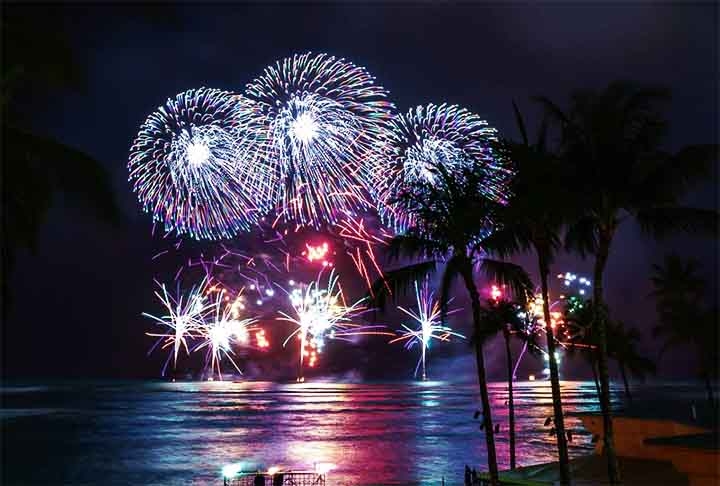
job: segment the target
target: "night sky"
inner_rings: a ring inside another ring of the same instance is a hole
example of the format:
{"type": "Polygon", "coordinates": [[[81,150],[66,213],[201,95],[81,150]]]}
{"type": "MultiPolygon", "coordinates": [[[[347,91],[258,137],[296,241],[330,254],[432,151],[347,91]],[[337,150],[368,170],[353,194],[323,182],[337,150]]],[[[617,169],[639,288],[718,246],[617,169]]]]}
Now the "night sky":
{"type": "MultiPolygon", "coordinates": [[[[60,10],[54,19],[70,34],[78,59],[88,66],[86,90],[34,100],[31,118],[35,130],[91,154],[107,167],[127,223],[116,229],[57,199],[43,228],[36,254],[21,254],[12,279],[14,302],[11,316],[4,326],[4,369],[6,376],[81,377],[85,376],[148,377],[159,375],[158,360],[145,357],[151,342],[143,333],[149,326],[139,313],[158,309],[152,297],[153,278],[173,279],[174,269],[150,257],[177,240],[151,236],[151,218],[142,212],[128,183],[126,163],[130,144],[144,118],[167,98],[187,89],[203,86],[239,91],[269,64],[281,58],[304,51],[326,52],[366,67],[387,88],[400,111],[428,102],[461,104],[485,118],[505,136],[516,137],[511,101],[516,99],[532,127],[537,127],[538,109],[528,99],[533,95],[547,95],[565,107],[569,92],[579,88],[601,88],[616,78],[665,84],[674,96],[666,111],[672,126],[667,149],[677,149],[686,144],[717,142],[718,122],[718,8],[711,3],[693,6],[642,4],[575,5],[534,2],[509,6],[429,4],[257,5],[191,5],[157,8],[159,17],[134,15],[132,6],[114,7],[79,5],[60,10]]],[[[649,281],[650,266],[671,248],[705,261],[704,272],[717,290],[717,241],[678,237],[658,245],[644,238],[633,223],[624,224],[615,242],[607,272],[607,299],[614,315],[641,329],[647,338],[643,349],[654,358],[659,347],[649,336],[656,319],[649,281]]],[[[660,377],[678,377],[690,374],[693,364],[677,351],[659,361],[660,377]]],[[[717,169],[713,178],[694,193],[688,203],[717,208],[717,169]]],[[[562,254],[552,270],[590,274],[591,262],[562,254]]],[[[405,372],[413,357],[404,356],[399,347],[390,352],[372,351],[388,363],[396,358],[405,372]]],[[[516,258],[535,276],[535,262],[530,256],[516,258]]],[[[490,364],[491,378],[504,379],[500,362],[490,364]]],[[[586,368],[564,369],[567,376],[586,376],[586,368]]],[[[452,353],[469,355],[469,350],[461,344],[452,353]]],[[[472,370],[472,359],[456,364],[472,370]]]]}

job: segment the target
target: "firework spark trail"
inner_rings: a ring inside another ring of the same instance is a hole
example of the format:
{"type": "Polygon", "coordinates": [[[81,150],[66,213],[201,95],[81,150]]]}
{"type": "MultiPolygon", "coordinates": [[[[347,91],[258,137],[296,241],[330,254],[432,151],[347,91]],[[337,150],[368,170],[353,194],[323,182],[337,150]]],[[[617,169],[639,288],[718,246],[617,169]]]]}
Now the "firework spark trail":
{"type": "MultiPolygon", "coordinates": [[[[298,238],[287,239],[293,235],[297,236],[297,231],[285,230],[285,235],[271,227],[260,224],[259,228],[271,234],[266,236],[261,235],[263,252],[254,254],[232,249],[225,244],[221,244],[219,254],[213,261],[201,260],[213,268],[231,270],[237,267],[237,272],[233,272],[235,277],[239,276],[248,282],[260,280],[267,286],[271,285],[273,280],[282,279],[285,275],[290,273],[295,265],[300,265],[301,270],[314,265],[320,265],[331,268],[335,266],[335,254],[345,253],[365,282],[369,290],[373,294],[373,279],[384,277],[377,256],[377,249],[387,244],[392,235],[384,228],[376,228],[369,226],[365,219],[344,214],[336,224],[328,226],[324,231],[310,237],[298,248],[294,248],[298,243],[298,238]],[[235,263],[234,258],[241,261],[235,263]]],[[[217,279],[217,273],[209,269],[207,273],[217,279]]]]}
{"type": "Polygon", "coordinates": [[[272,261],[272,257],[266,254],[250,255],[243,252],[232,250],[225,245],[221,245],[222,254],[212,260],[200,259],[192,265],[203,265],[206,275],[210,275],[216,279],[220,278],[216,269],[220,269],[229,270],[235,272],[248,283],[253,283],[257,286],[260,286],[260,280],[265,287],[270,287],[274,284],[265,272],[274,271],[281,274],[281,270],[272,261]],[[229,260],[232,261],[231,258],[241,259],[241,263],[224,263],[229,260]]]}
{"type": "Polygon", "coordinates": [[[230,293],[218,283],[210,284],[210,277],[206,276],[198,285],[193,287],[185,296],[178,291],[176,296],[170,295],[165,285],[157,282],[160,289],[154,293],[165,308],[167,313],[159,318],[146,312],[142,315],[151,319],[164,328],[165,332],[148,332],[147,335],[158,338],[148,354],[152,353],[158,346],[162,349],[173,347],[162,368],[163,377],[171,360],[176,368],[179,351],[183,348],[188,355],[206,348],[205,365],[211,376],[216,373],[222,379],[221,363],[226,357],[238,372],[242,373],[234,359],[233,346],[249,347],[251,332],[255,333],[258,348],[267,348],[269,343],[263,329],[257,326],[255,318],[240,318],[240,311],[244,309],[242,288],[237,294],[234,300],[230,302],[230,293]]]}
{"type": "Polygon", "coordinates": [[[246,96],[259,105],[265,117],[264,136],[268,144],[260,151],[267,155],[267,163],[273,171],[280,174],[280,183],[265,186],[271,190],[262,196],[276,203],[278,217],[299,226],[310,225],[315,227],[334,221],[336,212],[354,213],[373,207],[368,201],[367,175],[371,172],[379,152],[387,137],[387,122],[394,113],[394,106],[386,100],[387,92],[374,83],[374,78],[364,69],[344,60],[323,54],[308,53],[284,59],[265,69],[264,73],[247,86],[246,96]]]}
{"type": "Polygon", "coordinates": [[[154,260],[165,254],[166,254],[170,251],[168,250],[164,250],[154,255],[151,259],[152,260],[154,260]]]}
{"type": "MultiPolygon", "coordinates": [[[[464,339],[465,337],[443,324],[441,320],[442,312],[440,304],[435,298],[426,279],[420,289],[416,280],[414,284],[417,304],[417,313],[399,306],[399,309],[419,324],[418,328],[414,329],[402,323],[403,330],[400,331],[400,336],[390,341],[390,343],[405,341],[405,348],[410,349],[417,344],[421,347],[421,354],[413,375],[417,376],[418,369],[422,366],[422,380],[427,379],[426,366],[426,353],[432,339],[443,341],[448,341],[452,335],[464,339]]],[[[460,309],[447,311],[446,316],[458,312],[460,309]]]]}
{"type": "MultiPolygon", "coordinates": [[[[582,307],[587,289],[591,284],[591,280],[570,272],[557,274],[558,279],[563,282],[563,287],[567,290],[559,295],[559,299],[552,301],[550,305],[551,317],[551,326],[557,334],[556,341],[560,348],[565,349],[578,344],[569,342],[574,336],[570,334],[565,317],[561,311],[553,310],[561,304],[566,303],[571,314],[582,307]]],[[[538,292],[528,304],[528,308],[519,314],[527,323],[527,332],[530,334],[545,335],[546,329],[543,311],[543,301],[542,294],[538,292]]],[[[528,342],[526,341],[516,361],[513,372],[513,377],[515,377],[520,364],[528,348],[528,342]]],[[[538,346],[532,345],[548,359],[547,352],[538,346]]]]}
{"type": "Polygon", "coordinates": [[[369,326],[353,322],[368,309],[363,305],[365,298],[347,306],[342,289],[339,283],[339,277],[331,270],[326,287],[321,286],[322,271],[315,281],[305,285],[299,285],[290,292],[286,291],[293,309],[293,316],[281,311],[278,320],[289,322],[298,327],[283,341],[284,348],[293,337],[298,337],[300,351],[298,380],[303,381],[303,367],[307,356],[308,366],[314,367],[319,355],[323,350],[326,339],[346,339],[351,336],[374,334],[388,334],[378,330],[384,326],[369,326]]]}
{"type": "Polygon", "coordinates": [[[201,88],[184,92],[168,100],[145,120],[131,148],[128,165],[129,178],[145,211],[153,214],[154,221],[163,222],[166,233],[187,234],[196,239],[217,239],[231,237],[252,227],[262,211],[268,209],[259,195],[267,191],[262,186],[273,182],[267,180],[269,171],[263,168],[262,154],[256,145],[261,138],[261,119],[256,103],[233,93],[213,89],[201,88]]]}
{"type": "Polygon", "coordinates": [[[365,220],[361,218],[355,218],[349,215],[334,225],[339,230],[338,234],[343,240],[348,249],[347,253],[352,260],[358,272],[364,279],[371,295],[374,295],[370,274],[368,271],[366,261],[371,263],[377,274],[383,281],[388,291],[392,291],[384,279],[384,275],[377,261],[374,247],[378,245],[386,245],[392,236],[391,234],[385,231],[381,231],[376,234],[366,228],[365,220]],[[359,245],[353,248],[353,243],[359,245]]]}
{"type": "Polygon", "coordinates": [[[378,202],[378,211],[383,222],[398,232],[404,232],[413,222],[402,212],[394,200],[404,191],[418,181],[434,183],[436,178],[435,167],[442,165],[451,175],[460,176],[465,167],[480,166],[486,176],[485,184],[478,189],[490,199],[504,203],[507,199],[507,186],[513,173],[509,162],[491,147],[497,139],[497,132],[476,115],[456,105],[439,105],[429,104],[412,109],[406,114],[393,119],[388,143],[383,148],[383,157],[379,158],[380,165],[370,174],[370,185],[378,202]]]}
{"type": "Polygon", "coordinates": [[[206,359],[206,368],[208,366],[212,375],[216,370],[218,377],[222,380],[221,362],[224,356],[241,375],[242,372],[233,358],[234,354],[231,344],[248,345],[250,331],[256,329],[252,327],[256,322],[255,318],[239,319],[236,309],[230,305],[225,305],[225,293],[224,289],[216,293],[216,298],[213,304],[213,314],[212,318],[201,323],[198,327],[198,331],[203,340],[192,351],[197,351],[207,348],[206,359]]]}
{"type": "Polygon", "coordinates": [[[153,320],[159,325],[169,330],[164,333],[147,333],[147,335],[159,338],[150,351],[151,352],[159,345],[164,349],[173,346],[173,352],[169,354],[161,373],[165,374],[169,361],[173,357],[173,365],[177,366],[177,360],[180,349],[184,348],[188,355],[190,351],[187,339],[192,339],[198,334],[198,330],[208,312],[212,311],[214,304],[207,304],[204,297],[208,283],[207,279],[203,279],[200,284],[190,290],[186,298],[179,294],[175,296],[169,294],[165,285],[156,280],[156,284],[160,287],[160,291],[156,291],[155,295],[165,308],[167,314],[157,317],[148,313],[141,314],[153,320]]]}

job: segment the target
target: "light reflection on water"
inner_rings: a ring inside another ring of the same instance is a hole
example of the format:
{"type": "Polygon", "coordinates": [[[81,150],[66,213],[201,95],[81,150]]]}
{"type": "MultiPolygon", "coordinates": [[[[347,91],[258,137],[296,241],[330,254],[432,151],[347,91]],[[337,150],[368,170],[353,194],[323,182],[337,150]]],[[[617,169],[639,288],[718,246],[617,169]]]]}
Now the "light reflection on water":
{"type": "MultiPolygon", "coordinates": [[[[465,464],[485,469],[485,439],[472,415],[477,408],[476,385],[437,382],[378,384],[305,383],[301,384],[196,382],[192,383],[95,383],[3,390],[3,479],[5,484],[51,483],[56,484],[194,484],[219,483],[221,466],[240,461],[259,467],[279,466],[310,469],[314,461],[335,463],[339,467],[332,473],[333,485],[399,484],[439,484],[443,476],[450,485],[461,479],[465,464]]],[[[554,442],[543,422],[552,414],[549,383],[539,382],[515,383],[519,464],[524,465],[554,460],[554,442]]],[[[573,412],[598,410],[593,383],[562,382],[568,428],[575,432],[571,452],[574,456],[592,451],[592,444],[573,412]]],[[[500,424],[497,447],[501,468],[508,464],[506,384],[491,384],[493,421],[500,424]]]]}

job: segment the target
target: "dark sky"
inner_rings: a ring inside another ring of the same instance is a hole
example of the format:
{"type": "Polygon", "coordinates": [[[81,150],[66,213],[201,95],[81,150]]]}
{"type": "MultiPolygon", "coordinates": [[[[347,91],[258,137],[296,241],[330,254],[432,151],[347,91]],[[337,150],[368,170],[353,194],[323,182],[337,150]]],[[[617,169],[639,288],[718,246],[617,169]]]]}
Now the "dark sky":
{"type": "MultiPolygon", "coordinates": [[[[505,136],[516,136],[510,101],[516,100],[534,125],[538,114],[528,97],[542,93],[564,104],[573,88],[600,88],[616,78],[665,84],[674,94],[667,113],[672,125],[667,147],[673,150],[690,143],[717,142],[718,8],[712,3],[694,5],[597,3],[559,4],[534,2],[509,4],[428,4],[249,5],[189,5],[156,8],[160,16],[137,15],[132,6],[112,7],[80,4],[60,10],[54,18],[70,34],[78,59],[88,66],[86,91],[34,101],[32,119],[36,130],[85,151],[104,163],[111,174],[116,196],[129,222],[117,230],[57,201],[43,229],[36,255],[22,254],[13,276],[14,310],[5,327],[5,372],[10,376],[157,376],[157,361],[145,357],[149,344],[141,311],[158,310],[152,300],[152,277],[172,278],[172,270],[150,260],[157,251],[175,241],[152,237],[150,217],[142,213],[127,181],[126,159],[131,142],[144,118],[168,97],[190,88],[205,86],[239,91],[267,65],[282,57],[309,50],[329,53],[367,67],[389,91],[400,111],[426,102],[462,104],[485,118],[505,136]]],[[[656,319],[648,279],[650,268],[670,248],[702,259],[705,273],[717,289],[717,242],[680,237],[662,244],[648,242],[630,222],[619,232],[607,271],[607,297],[613,313],[644,331],[646,352],[656,355],[658,347],[648,336],[656,319]]],[[[665,377],[687,374],[693,365],[680,352],[661,361],[660,370],[665,377]]],[[[717,208],[717,170],[714,177],[692,195],[690,203],[717,208]]],[[[592,264],[561,254],[555,269],[589,273],[592,264]]],[[[534,274],[533,258],[517,258],[534,274]]],[[[43,7],[34,7],[38,16],[45,15],[43,7]]]]}

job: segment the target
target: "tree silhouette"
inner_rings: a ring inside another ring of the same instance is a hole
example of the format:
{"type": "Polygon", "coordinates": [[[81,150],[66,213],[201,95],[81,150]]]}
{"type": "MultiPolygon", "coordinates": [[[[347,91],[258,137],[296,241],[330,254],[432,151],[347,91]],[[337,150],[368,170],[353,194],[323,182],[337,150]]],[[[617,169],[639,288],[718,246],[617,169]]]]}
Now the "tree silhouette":
{"type": "Polygon", "coordinates": [[[712,382],[717,380],[718,374],[717,364],[719,356],[718,343],[718,307],[706,305],[706,283],[699,275],[700,264],[696,259],[682,257],[676,254],[665,255],[663,264],[653,264],[651,280],[654,288],[652,294],[656,300],[659,323],[654,330],[654,335],[665,340],[661,352],[680,346],[690,346],[694,348],[699,359],[700,368],[699,373],[705,384],[709,403],[714,407],[717,405],[713,395],[712,382]]]}
{"type": "Polygon", "coordinates": [[[512,184],[513,197],[508,205],[499,211],[500,229],[488,237],[487,245],[503,258],[521,252],[533,251],[537,257],[543,303],[543,314],[545,325],[553,402],[554,428],[557,440],[561,484],[570,484],[570,472],[556,352],[557,340],[551,324],[548,284],[550,266],[556,253],[561,246],[560,233],[569,216],[570,207],[556,189],[563,186],[563,172],[558,160],[548,149],[546,141],[547,131],[545,121],[541,124],[537,140],[534,144],[529,141],[524,122],[517,106],[513,103],[517,124],[523,140],[519,143],[503,140],[499,146],[516,165],[517,172],[512,184]]]}
{"type": "Polygon", "coordinates": [[[647,375],[655,373],[656,367],[652,360],[642,355],[637,348],[641,336],[638,330],[634,328],[629,328],[626,324],[621,321],[610,321],[607,326],[608,356],[617,362],[624,386],[626,395],[631,402],[632,396],[627,376],[628,372],[634,377],[644,380],[647,375]]]}
{"type": "MultiPolygon", "coordinates": [[[[392,262],[405,257],[417,262],[387,273],[373,285],[372,294],[377,305],[382,307],[388,295],[401,293],[416,280],[443,266],[440,297],[441,307],[446,310],[452,284],[458,277],[462,280],[471,300],[474,335],[483,336],[482,307],[474,274],[477,268],[492,280],[506,285],[514,291],[521,294],[531,288],[531,282],[525,271],[518,265],[488,258],[488,252],[492,253],[492,247],[486,244],[499,204],[484,197],[479,189],[488,176],[481,168],[473,165],[464,169],[461,175],[452,175],[439,163],[431,169],[434,175],[433,180],[418,180],[396,199],[398,204],[415,223],[407,232],[392,239],[389,244],[388,255],[392,262]]],[[[488,392],[482,339],[475,339],[474,345],[482,408],[482,423],[488,451],[488,467],[493,485],[498,483],[498,471],[491,411],[488,392]]]]}
{"type": "Polygon", "coordinates": [[[472,338],[484,340],[498,333],[502,333],[505,346],[508,391],[509,429],[510,461],[510,469],[516,469],[516,439],[515,416],[513,386],[513,359],[510,342],[513,337],[524,342],[534,343],[534,335],[528,332],[528,328],[526,320],[520,316],[522,311],[527,307],[526,303],[521,304],[504,299],[498,300],[491,299],[482,307],[481,313],[483,336],[472,338]]]}
{"type": "Polygon", "coordinates": [[[561,154],[567,174],[573,182],[567,186],[569,203],[580,209],[581,213],[567,232],[566,246],[584,255],[592,255],[594,259],[593,296],[598,344],[598,367],[601,389],[600,401],[604,428],[604,450],[607,455],[610,484],[620,483],[620,476],[615,449],[611,415],[606,327],[607,312],[604,300],[604,274],[611,247],[619,225],[630,217],[634,217],[644,232],[655,237],[661,237],[678,230],[713,235],[717,233],[718,213],[713,210],[685,207],[680,202],[692,184],[704,178],[717,154],[717,145],[700,145],[687,147],[674,154],[662,151],[660,147],[666,133],[667,123],[658,106],[670,98],[666,89],[618,80],[601,91],[578,91],[571,96],[570,107],[566,113],[548,98],[537,98],[561,129],[561,154]]]}

